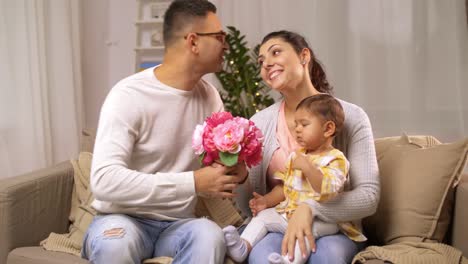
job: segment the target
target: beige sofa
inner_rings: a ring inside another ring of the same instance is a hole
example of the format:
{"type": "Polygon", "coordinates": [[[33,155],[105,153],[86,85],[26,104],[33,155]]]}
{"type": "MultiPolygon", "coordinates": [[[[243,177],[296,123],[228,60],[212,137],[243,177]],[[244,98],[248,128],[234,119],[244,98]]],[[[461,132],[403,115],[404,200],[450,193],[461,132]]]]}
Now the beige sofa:
{"type": "MultiPolygon", "coordinates": [[[[59,233],[64,233],[68,232],[72,192],[74,181],[73,168],[70,162],[66,161],[51,167],[23,175],[0,180],[0,264],[35,263],[61,264],[68,263],[89,263],[75,255],[45,250],[38,244],[52,232],[59,233]]],[[[456,188],[451,189],[448,195],[444,195],[444,206],[450,204],[447,215],[449,220],[447,231],[443,233],[444,242],[462,251],[464,256],[468,256],[468,211],[465,206],[468,202],[468,176],[464,175],[456,188]],[[447,196],[453,196],[453,201],[447,196]]],[[[390,145],[396,145],[400,139],[396,138],[376,140],[377,150],[380,165],[390,145]]],[[[364,222],[370,226],[365,228],[369,232],[381,233],[389,237],[394,230],[382,230],[386,226],[376,227],[372,220],[364,222]]],[[[379,234],[368,234],[375,241],[379,241],[379,234]]],[[[373,220],[382,221],[378,218],[373,220]]]]}

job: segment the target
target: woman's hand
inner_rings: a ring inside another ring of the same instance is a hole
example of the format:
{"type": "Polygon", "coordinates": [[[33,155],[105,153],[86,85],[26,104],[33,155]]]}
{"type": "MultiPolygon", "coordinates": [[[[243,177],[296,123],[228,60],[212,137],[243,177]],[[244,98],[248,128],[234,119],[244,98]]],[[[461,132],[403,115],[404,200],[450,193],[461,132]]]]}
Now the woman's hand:
{"type": "Polygon", "coordinates": [[[265,197],[255,192],[253,194],[254,198],[252,198],[249,202],[249,206],[251,210],[253,216],[255,216],[261,211],[267,208],[267,201],[265,197]]]}
{"type": "Polygon", "coordinates": [[[290,261],[294,260],[294,252],[296,240],[299,244],[299,248],[305,257],[306,249],[305,239],[307,239],[309,243],[311,251],[314,252],[316,251],[315,239],[312,233],[313,217],[311,208],[306,204],[303,203],[297,208],[290,219],[289,218],[287,229],[284,236],[282,243],[282,256],[288,254],[290,261]]]}

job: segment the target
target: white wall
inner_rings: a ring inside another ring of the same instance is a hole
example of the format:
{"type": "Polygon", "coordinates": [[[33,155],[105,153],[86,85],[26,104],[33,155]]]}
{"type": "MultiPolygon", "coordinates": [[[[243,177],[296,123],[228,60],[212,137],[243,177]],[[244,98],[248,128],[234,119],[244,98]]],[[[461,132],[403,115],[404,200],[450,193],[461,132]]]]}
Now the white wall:
{"type": "Polygon", "coordinates": [[[82,56],[83,92],[83,96],[85,112],[85,127],[90,128],[96,128],[101,105],[110,88],[118,81],[134,72],[134,59],[135,29],[134,22],[136,15],[136,7],[137,1],[131,0],[82,0],[82,56]]]}
{"type": "MultiPolygon", "coordinates": [[[[391,1],[367,1],[349,2],[318,0],[211,0],[218,8],[218,14],[224,26],[234,25],[243,33],[250,44],[258,43],[266,33],[281,29],[297,31],[305,36],[324,65],[328,77],[335,89],[335,94],[339,97],[364,107],[370,118],[377,137],[395,135],[405,132],[412,134],[431,134],[444,141],[452,141],[466,136],[468,128],[468,90],[463,87],[468,81],[468,75],[462,73],[468,70],[468,41],[466,29],[456,25],[467,23],[463,0],[391,1]]],[[[119,80],[133,73],[134,59],[136,0],[83,0],[83,56],[84,100],[86,112],[85,126],[96,128],[100,107],[110,88],[119,80]]]]}

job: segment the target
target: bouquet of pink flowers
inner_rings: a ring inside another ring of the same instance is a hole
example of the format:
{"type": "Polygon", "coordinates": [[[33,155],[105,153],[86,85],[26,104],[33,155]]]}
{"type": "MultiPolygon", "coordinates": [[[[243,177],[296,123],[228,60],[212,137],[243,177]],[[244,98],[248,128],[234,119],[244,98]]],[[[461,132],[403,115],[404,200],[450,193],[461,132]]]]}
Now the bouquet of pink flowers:
{"type": "Polygon", "coordinates": [[[196,153],[200,158],[200,162],[205,165],[210,165],[217,160],[227,166],[233,166],[240,162],[244,162],[249,167],[259,164],[262,158],[262,152],[263,134],[255,125],[252,121],[246,119],[241,117],[233,117],[231,113],[227,112],[216,112],[206,119],[203,125],[197,125],[192,138],[192,146],[196,153]]]}

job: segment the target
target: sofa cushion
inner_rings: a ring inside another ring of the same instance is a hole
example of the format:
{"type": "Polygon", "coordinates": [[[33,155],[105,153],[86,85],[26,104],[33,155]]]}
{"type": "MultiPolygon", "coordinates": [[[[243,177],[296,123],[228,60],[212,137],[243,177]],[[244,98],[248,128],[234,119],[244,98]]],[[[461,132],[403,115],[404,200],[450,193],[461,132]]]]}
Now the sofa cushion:
{"type": "Polygon", "coordinates": [[[58,252],[49,251],[45,250],[41,247],[24,247],[15,249],[8,254],[7,264],[88,264],[88,261],[76,256],[70,254],[58,252]]]}
{"type": "Polygon", "coordinates": [[[376,148],[381,180],[381,198],[376,214],[364,220],[364,226],[368,236],[372,242],[379,245],[396,243],[402,241],[435,241],[442,242],[447,231],[453,206],[454,188],[459,180],[467,159],[468,147],[468,139],[449,144],[440,144],[435,138],[427,136],[397,137],[376,139],[376,148]]]}
{"type": "Polygon", "coordinates": [[[80,152],[78,160],[71,160],[74,170],[74,185],[71,202],[71,209],[69,217],[70,223],[69,233],[65,234],[61,234],[51,233],[47,239],[41,242],[41,245],[48,250],[64,252],[79,256],[81,251],[83,238],[90,223],[91,223],[96,212],[91,206],[93,199],[89,184],[90,178],[90,171],[92,158],[92,154],[88,152],[80,152]]]}

